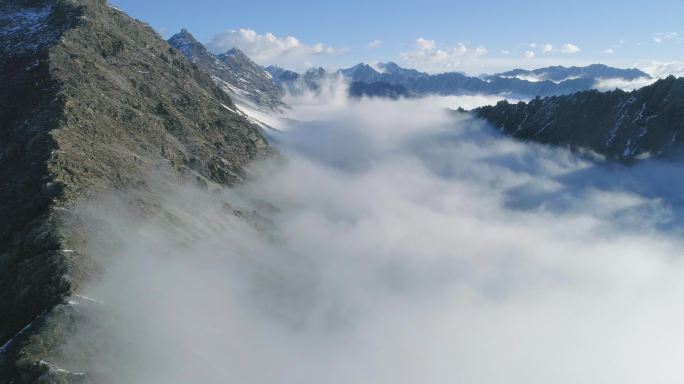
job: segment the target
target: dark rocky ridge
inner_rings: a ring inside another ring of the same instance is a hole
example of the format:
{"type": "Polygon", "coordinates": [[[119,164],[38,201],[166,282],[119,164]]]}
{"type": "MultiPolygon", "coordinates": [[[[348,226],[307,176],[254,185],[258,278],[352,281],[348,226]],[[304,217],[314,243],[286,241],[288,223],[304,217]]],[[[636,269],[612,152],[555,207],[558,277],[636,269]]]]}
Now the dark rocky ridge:
{"type": "Polygon", "coordinates": [[[258,107],[264,107],[271,110],[278,111],[286,106],[281,99],[284,91],[274,82],[270,73],[247,57],[243,52],[236,48],[217,56],[210,52],[187,31],[183,29],[168,40],[170,44],[179,50],[200,68],[210,74],[216,83],[225,91],[237,99],[254,105],[258,107]]]}
{"type": "Polygon", "coordinates": [[[613,160],[630,161],[643,157],[673,154],[681,145],[684,135],[684,79],[671,76],[632,92],[617,90],[604,93],[593,90],[569,95],[535,99],[527,103],[511,104],[503,100],[494,106],[481,107],[473,111],[476,116],[487,120],[507,134],[517,138],[567,147],[578,150],[588,149],[613,160]]]}
{"type": "Polygon", "coordinates": [[[234,103],[207,74],[169,45],[148,26],[109,6],[103,0],[50,0],[46,1],[4,1],[0,6],[0,139],[0,271],[0,383],[47,382],[88,382],[82,376],[64,373],[42,360],[59,350],[67,323],[62,304],[71,293],[98,273],[97,257],[78,252],[81,241],[78,230],[65,225],[70,207],[79,199],[105,191],[134,188],[140,191],[140,205],[155,209],[144,193],[149,171],[174,180],[196,180],[201,184],[233,184],[243,179],[243,166],[269,151],[267,143],[258,128],[236,113],[234,103]]]}

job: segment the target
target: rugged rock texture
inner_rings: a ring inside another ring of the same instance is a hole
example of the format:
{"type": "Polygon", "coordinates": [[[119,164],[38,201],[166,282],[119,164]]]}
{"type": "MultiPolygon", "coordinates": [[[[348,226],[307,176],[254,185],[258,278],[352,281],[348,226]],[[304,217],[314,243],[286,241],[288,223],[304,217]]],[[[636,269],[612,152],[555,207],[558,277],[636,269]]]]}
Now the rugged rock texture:
{"type": "Polygon", "coordinates": [[[238,114],[232,101],[207,74],[169,45],[148,26],[107,5],[103,0],[62,0],[0,2],[0,206],[0,312],[0,383],[84,381],[83,376],[53,366],[45,357],[57,349],[67,323],[62,304],[79,285],[97,274],[97,263],[92,256],[79,253],[79,233],[63,224],[70,207],[80,198],[100,192],[133,187],[144,191],[149,171],[175,179],[196,180],[203,184],[232,184],[243,179],[243,166],[268,152],[268,146],[258,129],[238,114]]]}
{"type": "Polygon", "coordinates": [[[282,101],[283,91],[274,81],[270,73],[247,57],[243,52],[236,48],[217,56],[210,52],[185,29],[174,35],[167,42],[179,50],[200,68],[210,74],[217,84],[225,91],[240,101],[252,104],[257,107],[278,111],[286,106],[282,101]]]}
{"type": "Polygon", "coordinates": [[[537,98],[527,103],[510,104],[504,100],[495,106],[488,106],[473,110],[476,116],[486,119],[507,134],[522,139],[594,151],[610,159],[628,161],[644,157],[671,154],[678,149],[684,138],[681,132],[684,128],[684,79],[671,77],[657,81],[651,85],[628,93],[620,90],[603,93],[596,91],[587,91],[565,96],[537,98]]]}

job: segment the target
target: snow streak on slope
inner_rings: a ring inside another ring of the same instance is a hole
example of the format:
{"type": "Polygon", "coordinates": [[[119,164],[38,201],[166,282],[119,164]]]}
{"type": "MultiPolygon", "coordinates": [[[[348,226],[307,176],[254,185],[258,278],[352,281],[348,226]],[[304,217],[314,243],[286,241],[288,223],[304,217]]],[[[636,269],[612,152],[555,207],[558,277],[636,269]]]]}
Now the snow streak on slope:
{"type": "Polygon", "coordinates": [[[318,105],[308,99],[292,112],[295,117],[310,116],[306,121],[289,120],[285,129],[272,135],[286,159],[254,165],[251,183],[214,195],[188,186],[162,186],[159,204],[172,214],[150,220],[131,213],[124,195],[83,205],[83,214],[101,220],[101,231],[93,231],[89,248],[112,259],[103,282],[83,292],[105,303],[113,323],[105,330],[110,336],[88,375],[123,383],[395,383],[679,383],[684,374],[680,359],[684,352],[684,311],[679,304],[684,297],[681,230],[684,183],[671,176],[682,173],[682,165],[647,160],[632,168],[590,162],[563,150],[515,142],[467,116],[448,112],[434,99],[391,102],[380,100],[318,105]]]}

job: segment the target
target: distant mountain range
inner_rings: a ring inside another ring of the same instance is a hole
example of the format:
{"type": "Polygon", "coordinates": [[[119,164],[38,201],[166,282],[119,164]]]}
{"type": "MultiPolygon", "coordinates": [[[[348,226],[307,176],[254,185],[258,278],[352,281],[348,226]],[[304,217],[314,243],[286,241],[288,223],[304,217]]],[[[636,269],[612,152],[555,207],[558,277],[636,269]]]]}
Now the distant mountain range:
{"type": "Polygon", "coordinates": [[[637,69],[620,69],[598,64],[582,67],[565,67],[559,66],[543,68],[530,71],[519,69],[498,74],[475,77],[456,72],[431,74],[401,67],[395,63],[389,62],[375,65],[363,64],[329,73],[322,68],[317,68],[300,74],[272,66],[266,68],[273,76],[274,81],[286,89],[291,90],[311,89],[316,90],[318,80],[325,77],[341,76],[351,82],[350,96],[384,96],[388,94],[415,97],[430,95],[497,94],[505,94],[514,97],[526,98],[540,96],[562,95],[592,89],[599,80],[618,78],[626,80],[634,80],[638,78],[650,78],[649,75],[637,69]]]}
{"type": "Polygon", "coordinates": [[[638,69],[619,69],[596,63],[585,67],[568,67],[556,66],[530,70],[518,69],[493,75],[471,76],[456,72],[430,74],[412,69],[404,68],[393,62],[381,63],[374,65],[361,63],[352,67],[331,72],[319,67],[300,73],[274,66],[263,67],[255,63],[236,47],[218,56],[210,52],[184,28],[168,40],[169,44],[178,49],[201,69],[209,73],[219,86],[241,103],[246,103],[276,111],[282,109],[285,105],[282,100],[285,91],[296,94],[305,91],[319,92],[324,82],[342,78],[349,82],[349,95],[353,97],[370,97],[405,98],[433,95],[497,94],[518,98],[563,95],[591,89],[601,80],[618,78],[628,80],[651,77],[638,69]]]}
{"type": "Polygon", "coordinates": [[[643,157],[667,153],[679,145],[679,132],[684,126],[684,79],[667,78],[633,92],[620,91],[600,92],[592,89],[600,80],[621,79],[625,80],[650,79],[649,75],[637,69],[623,69],[597,64],[581,67],[553,66],[531,70],[519,69],[475,77],[456,72],[432,74],[402,67],[393,62],[372,65],[363,63],[335,71],[328,71],[323,68],[312,68],[302,74],[275,66],[261,67],[236,48],[223,54],[213,55],[187,31],[183,30],[169,39],[169,43],[188,57],[200,68],[208,72],[220,87],[238,100],[277,111],[286,106],[281,99],[286,91],[295,94],[307,91],[319,92],[330,83],[343,80],[349,84],[348,92],[351,97],[411,98],[432,95],[494,94],[517,98],[535,98],[528,103],[511,104],[505,101],[472,111],[476,116],[487,120],[507,134],[517,138],[564,146],[577,150],[591,150],[613,160],[629,161],[643,157]]]}
{"type": "Polygon", "coordinates": [[[278,111],[285,107],[282,97],[287,92],[295,94],[307,91],[319,92],[333,82],[343,80],[349,84],[348,92],[351,97],[411,98],[433,95],[494,94],[517,98],[535,98],[528,103],[511,104],[505,101],[472,111],[476,116],[487,120],[507,134],[517,138],[568,147],[577,150],[591,150],[613,160],[629,161],[643,157],[667,153],[679,145],[679,131],[684,128],[684,79],[667,78],[633,92],[620,91],[601,92],[591,89],[601,80],[618,78],[623,80],[650,79],[649,75],[637,69],[623,69],[597,64],[581,67],[554,66],[532,70],[518,69],[500,73],[475,77],[456,72],[432,74],[402,67],[392,62],[373,65],[363,63],[332,72],[319,67],[300,73],[274,66],[264,68],[255,63],[239,50],[234,48],[225,53],[217,55],[211,53],[185,29],[168,40],[169,44],[178,49],[202,70],[206,71],[221,88],[240,102],[278,111]]]}
{"type": "Polygon", "coordinates": [[[553,66],[531,70],[517,69],[483,77],[488,80],[500,78],[515,78],[534,82],[543,81],[550,81],[558,83],[569,80],[578,79],[593,79],[591,80],[614,78],[621,78],[627,80],[634,80],[640,78],[651,78],[647,74],[637,69],[622,69],[610,67],[602,64],[594,64],[583,67],[571,66],[573,67],[553,66]]]}
{"type": "Polygon", "coordinates": [[[274,82],[270,73],[247,57],[243,52],[236,48],[230,50],[222,54],[216,55],[210,52],[187,31],[183,29],[168,40],[169,44],[179,50],[201,69],[210,74],[214,80],[221,88],[238,101],[273,110],[278,110],[285,106],[281,99],[284,93],[282,88],[274,82]]]}
{"type": "Polygon", "coordinates": [[[684,79],[671,76],[640,89],[630,92],[618,90],[607,92],[592,90],[569,95],[534,99],[527,103],[511,104],[503,100],[494,106],[486,106],[473,110],[474,115],[487,120],[507,134],[517,138],[568,147],[577,150],[591,150],[613,160],[628,161],[646,157],[673,153],[684,141],[684,79]]]}

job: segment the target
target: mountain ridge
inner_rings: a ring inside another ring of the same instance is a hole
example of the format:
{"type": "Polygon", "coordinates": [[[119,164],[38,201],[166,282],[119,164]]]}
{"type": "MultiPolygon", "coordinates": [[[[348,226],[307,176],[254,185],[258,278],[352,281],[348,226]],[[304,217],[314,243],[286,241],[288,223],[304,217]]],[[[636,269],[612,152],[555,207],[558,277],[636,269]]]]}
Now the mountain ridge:
{"type": "MultiPolygon", "coordinates": [[[[609,67],[602,64],[595,64],[584,67],[548,67],[530,71],[522,70],[515,70],[499,74],[474,77],[457,72],[448,72],[432,74],[402,67],[391,61],[374,65],[362,63],[332,72],[325,72],[325,76],[342,76],[359,87],[371,89],[368,84],[374,83],[374,88],[384,90],[397,86],[405,88],[411,95],[418,96],[436,95],[491,94],[505,94],[519,98],[561,95],[592,89],[599,80],[618,77],[628,80],[639,78],[650,78],[650,76],[637,69],[624,69],[609,67]],[[555,72],[548,78],[530,80],[516,77],[551,72],[555,72]],[[562,74],[566,75],[561,79],[562,74]]],[[[270,66],[265,69],[271,73],[275,82],[287,89],[292,89],[297,82],[307,84],[311,83],[311,76],[270,66]]],[[[371,96],[383,96],[379,95],[367,94],[371,96]]],[[[315,86],[309,88],[315,91],[315,86]]]]}
{"type": "Polygon", "coordinates": [[[610,78],[621,78],[627,80],[635,80],[639,78],[651,79],[651,76],[636,68],[620,68],[610,67],[604,64],[597,63],[582,67],[576,66],[567,67],[558,65],[528,70],[518,68],[508,71],[485,76],[485,78],[504,77],[516,77],[520,76],[535,77],[541,80],[550,80],[556,82],[563,81],[572,78],[591,78],[595,79],[610,78]]]}
{"type": "Polygon", "coordinates": [[[283,90],[272,80],[272,75],[262,67],[255,63],[241,51],[237,48],[233,48],[227,52],[217,55],[208,51],[204,45],[195,39],[189,31],[183,29],[168,39],[168,43],[179,50],[205,72],[209,73],[217,84],[227,93],[242,102],[261,108],[266,108],[274,111],[278,111],[287,106],[282,102],[283,90]]]}
{"type": "Polygon", "coordinates": [[[568,95],[534,99],[527,103],[521,102],[514,104],[502,101],[493,106],[485,106],[473,110],[473,114],[488,121],[503,132],[515,138],[568,147],[575,150],[590,150],[613,160],[628,162],[651,156],[665,156],[676,153],[681,146],[683,137],[680,133],[684,128],[684,79],[671,76],[644,87],[630,92],[619,90],[604,92],[591,90],[568,95]]]}
{"type": "Polygon", "coordinates": [[[69,297],[83,285],[97,276],[101,260],[81,250],[83,223],[70,224],[71,210],[78,201],[108,191],[132,190],[142,212],[154,211],[154,197],[147,192],[149,172],[167,180],[191,182],[207,187],[234,184],[244,179],[244,167],[259,157],[268,155],[270,149],[260,130],[238,113],[232,99],[204,72],[160,37],[152,28],[99,0],[50,0],[0,4],[0,34],[4,39],[0,45],[0,122],[0,216],[0,335],[0,383],[83,381],[67,365],[88,361],[87,348],[68,360],[59,349],[79,313],[69,302],[69,297]],[[57,368],[53,363],[66,364],[57,368]]]}

